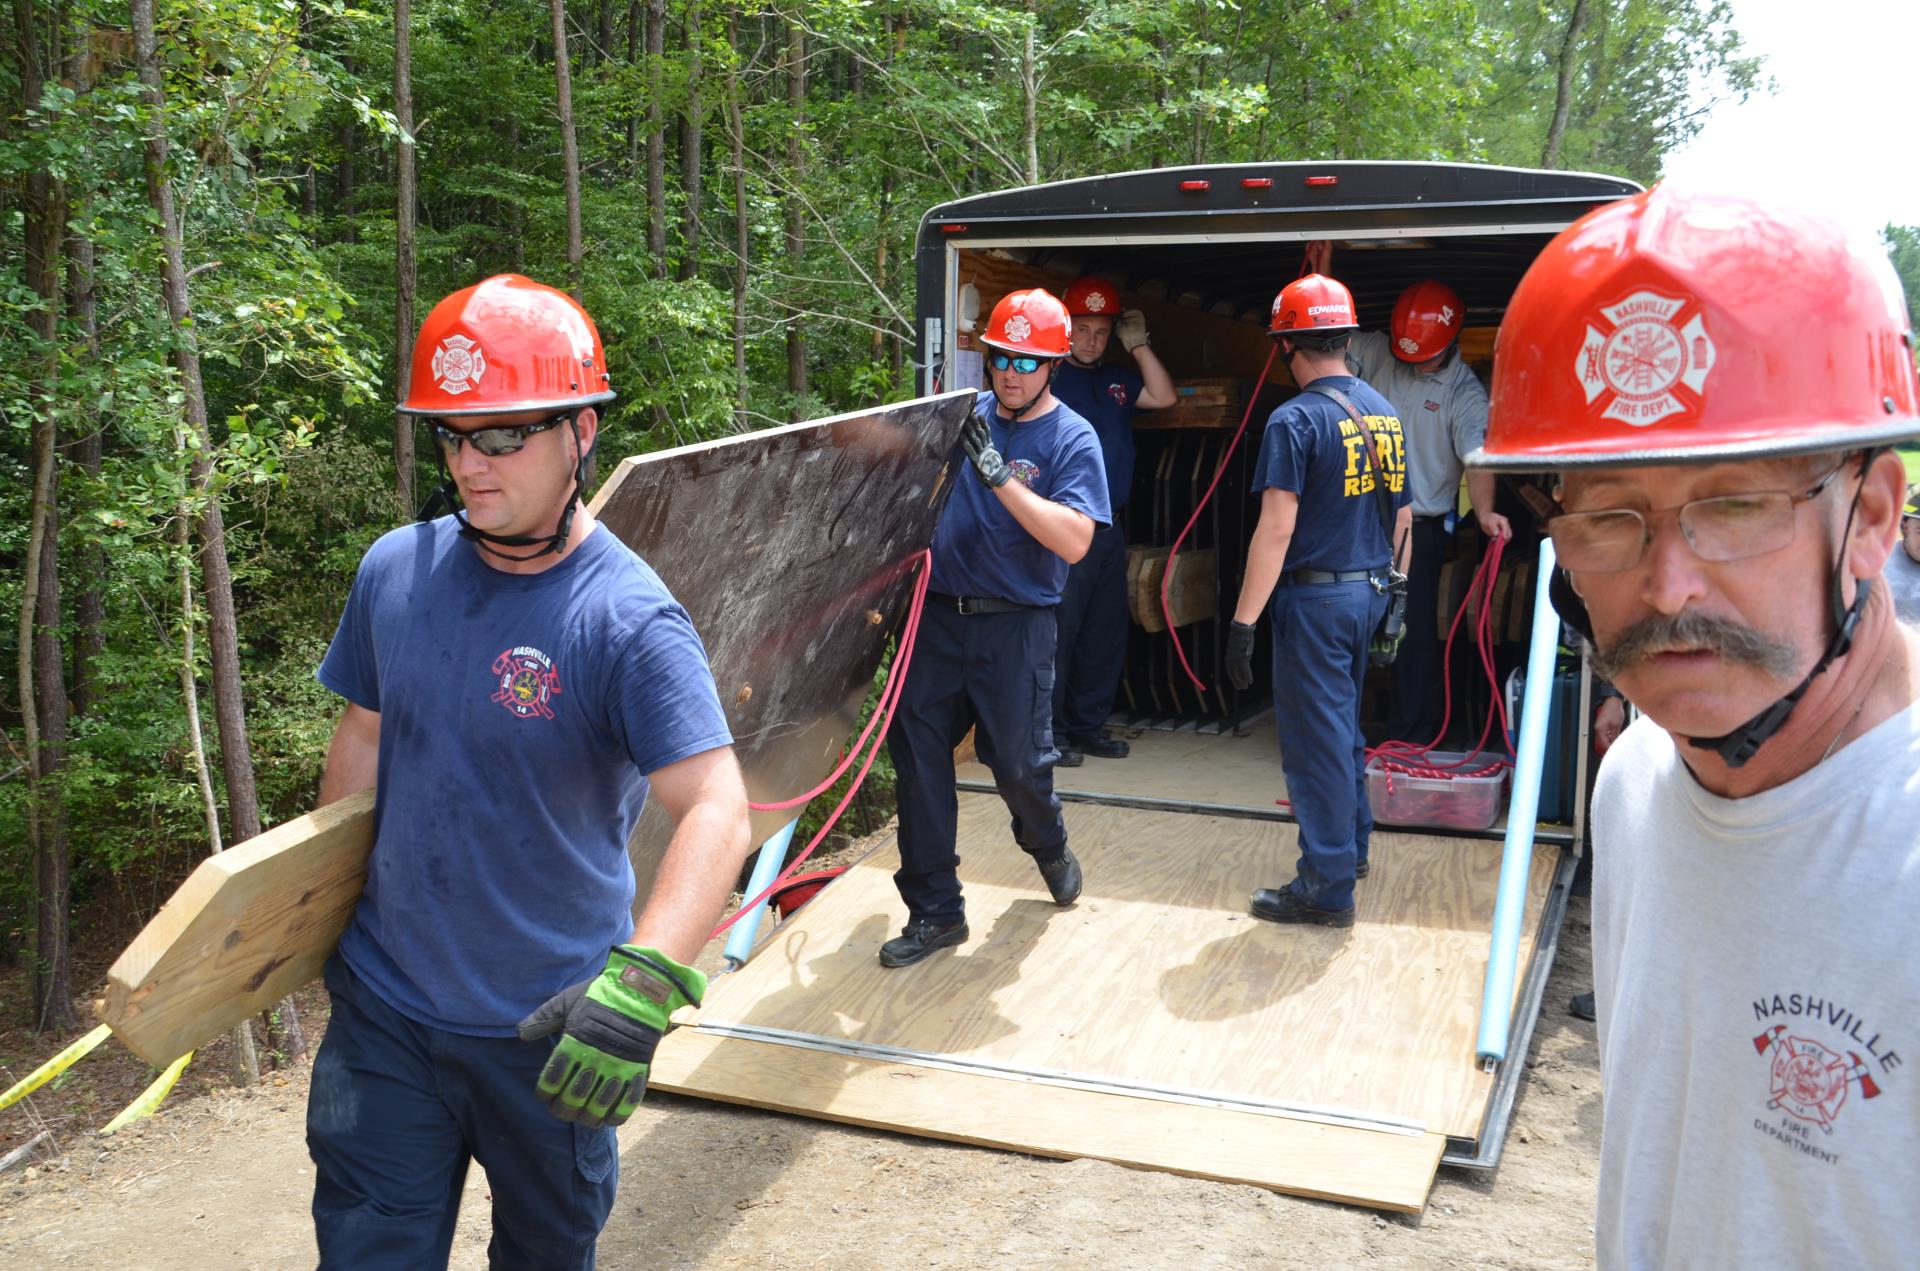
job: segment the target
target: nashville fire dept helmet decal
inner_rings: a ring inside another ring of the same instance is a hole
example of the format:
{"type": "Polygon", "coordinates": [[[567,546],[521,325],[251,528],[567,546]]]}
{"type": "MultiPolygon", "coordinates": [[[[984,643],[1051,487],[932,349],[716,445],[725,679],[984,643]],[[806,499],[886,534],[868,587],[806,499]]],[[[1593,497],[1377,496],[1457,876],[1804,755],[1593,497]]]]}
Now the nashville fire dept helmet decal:
{"type": "Polygon", "coordinates": [[[1598,311],[1606,329],[1590,321],[1574,369],[1589,405],[1604,401],[1600,414],[1638,428],[1649,426],[1668,416],[1692,410],[1698,405],[1717,354],[1698,308],[1679,327],[1675,321],[1691,303],[1643,289],[1598,311]]]}
{"type": "Polygon", "coordinates": [[[520,718],[527,719],[538,718],[551,719],[556,716],[550,700],[562,692],[557,670],[548,654],[532,646],[517,646],[502,652],[492,663],[492,673],[496,681],[496,688],[490,699],[520,718]]]}
{"type": "Polygon", "coordinates": [[[431,366],[437,387],[451,395],[458,395],[478,386],[487,369],[485,354],[476,342],[463,335],[455,334],[444,338],[432,357],[431,366]]]}
{"type": "Polygon", "coordinates": [[[1025,342],[1032,333],[1032,328],[1028,319],[1023,315],[1016,314],[1009,319],[1005,327],[1005,334],[1008,340],[1018,343],[1025,342]]]}

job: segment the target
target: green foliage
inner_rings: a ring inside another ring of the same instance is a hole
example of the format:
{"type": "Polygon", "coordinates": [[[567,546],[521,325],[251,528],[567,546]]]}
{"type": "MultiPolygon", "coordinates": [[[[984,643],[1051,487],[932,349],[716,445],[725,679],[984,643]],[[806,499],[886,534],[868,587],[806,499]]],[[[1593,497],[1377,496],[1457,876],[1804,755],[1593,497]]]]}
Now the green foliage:
{"type": "MultiPolygon", "coordinates": [[[[0,547],[0,590],[19,605],[32,423],[52,416],[69,448],[60,468],[62,631],[78,650],[78,596],[97,589],[107,617],[61,791],[73,830],[76,896],[130,870],[175,873],[206,850],[181,708],[177,517],[201,512],[186,479],[195,458],[209,460],[228,523],[257,780],[269,822],[308,807],[337,704],[312,678],[362,551],[405,517],[390,470],[396,305],[392,8],[330,0],[157,0],[172,185],[179,207],[212,434],[206,456],[185,428],[142,163],[149,107],[130,63],[124,4],[67,0],[62,44],[93,49],[91,84],[49,66],[39,101],[21,102],[18,41],[0,71],[0,547]],[[93,243],[97,349],[68,305],[48,306],[27,285],[25,189],[36,172],[60,183],[72,233],[93,243]],[[98,475],[79,463],[77,439],[99,435],[98,475]],[[27,319],[55,309],[52,346],[34,337],[27,319]]],[[[607,415],[601,454],[614,457],[899,397],[911,391],[912,251],[919,216],[935,202],[1008,185],[1170,164],[1326,157],[1540,162],[1573,0],[1195,0],[1033,0],[800,0],[780,7],[667,4],[666,56],[649,66],[626,22],[646,6],[611,4],[612,42],[600,47],[601,6],[575,2],[570,49],[583,193],[582,299],[601,325],[619,398],[607,415]],[[663,116],[665,259],[650,252],[645,143],[651,107],[663,116]],[[784,62],[792,22],[806,29],[808,80],[803,113],[791,108],[784,62]],[[745,199],[735,213],[727,92],[738,81],[745,199]],[[703,193],[697,205],[679,120],[697,101],[703,193]],[[733,289],[739,240],[747,245],[740,376],[735,364],[733,289]],[[788,386],[787,336],[807,341],[806,392],[788,386]],[[790,211],[802,221],[797,250],[786,239],[790,211]]],[[[436,298],[498,271],[565,283],[568,247],[546,6],[415,0],[411,34],[418,200],[416,324],[436,298]]],[[[1763,87],[1721,0],[1589,0],[1558,163],[1650,179],[1711,105],[1763,87]]],[[[15,947],[31,903],[18,782],[0,782],[0,949],[15,947]]],[[[1887,236],[1914,295],[1916,230],[1890,227],[1887,236]]],[[[882,754],[862,805],[881,810],[891,771],[882,754]]],[[[35,6],[42,48],[54,46],[49,6],[35,6]]],[[[0,646],[12,667],[14,623],[0,646]]]]}
{"type": "Polygon", "coordinates": [[[1920,325],[1920,272],[1920,226],[1905,226],[1888,224],[1881,232],[1882,242],[1888,252],[1902,287],[1908,310],[1910,326],[1920,325]]]}

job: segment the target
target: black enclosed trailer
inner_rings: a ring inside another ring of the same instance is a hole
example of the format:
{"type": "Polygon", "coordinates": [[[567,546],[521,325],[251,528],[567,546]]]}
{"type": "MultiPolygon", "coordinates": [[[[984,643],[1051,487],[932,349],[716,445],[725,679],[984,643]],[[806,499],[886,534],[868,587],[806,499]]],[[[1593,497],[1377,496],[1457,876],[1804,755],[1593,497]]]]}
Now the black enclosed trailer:
{"type": "MultiPolygon", "coordinates": [[[[1410,282],[1436,277],[1455,289],[1468,311],[1461,352],[1486,380],[1509,298],[1534,257],[1554,235],[1593,208],[1641,191],[1636,182],[1608,175],[1447,163],[1345,161],[1218,165],[1146,170],[994,192],[939,204],[922,219],[916,247],[919,386],[922,392],[968,386],[958,305],[963,286],[974,284],[981,324],[997,297],[1018,286],[1043,286],[1057,293],[1083,273],[1104,276],[1148,315],[1156,351],[1176,381],[1238,383],[1237,407],[1254,398],[1253,415],[1218,490],[1181,549],[1213,553],[1220,615],[1234,603],[1255,509],[1245,490],[1267,412],[1294,391],[1278,365],[1259,381],[1270,343],[1265,331],[1274,295],[1300,272],[1307,243],[1331,243],[1330,273],[1353,291],[1362,330],[1386,330],[1395,299],[1410,282]]],[[[1233,797],[1235,764],[1199,737],[1250,730],[1270,701],[1264,627],[1254,662],[1259,680],[1243,698],[1220,675],[1225,623],[1215,618],[1168,634],[1132,627],[1127,672],[1113,722],[1149,743],[1139,757],[1159,775],[1096,762],[1055,774],[1064,798],[1291,820],[1285,800],[1233,797]],[[1185,768],[1153,748],[1161,732],[1192,748],[1185,768]],[[1202,693],[1173,654],[1173,638],[1208,689],[1202,693]]],[[[1135,414],[1140,453],[1125,524],[1129,546],[1164,549],[1188,521],[1225,453],[1231,429],[1156,428],[1151,412],[1135,414]]],[[[1538,840],[1568,846],[1567,873],[1583,841],[1588,770],[1588,678],[1583,672],[1560,685],[1538,840]]],[[[1494,610],[1509,649],[1524,648],[1530,627],[1530,553],[1516,552],[1494,610]]],[[[1460,605],[1471,560],[1449,565],[1440,631],[1460,605]]],[[[1493,1143],[1459,1144],[1449,1159],[1489,1164],[1500,1148],[1493,1143]]],[[[1513,1031],[1522,1052],[1538,1001],[1527,1001],[1513,1031]]],[[[1474,692],[1476,667],[1453,673],[1462,697],[1474,692]]],[[[1383,687],[1369,686],[1367,714],[1377,722],[1383,687]]],[[[1544,984],[1547,959],[1536,957],[1534,993],[1544,984]]],[[[1275,761],[1260,768],[1282,794],[1275,761]]],[[[975,770],[972,788],[991,789],[986,772],[975,770]]],[[[1265,751],[1272,751],[1271,732],[1253,727],[1265,751]]],[[[1550,953],[1558,915],[1540,943],[1550,953]]],[[[1127,361],[1115,340],[1108,360],[1127,361]]]]}

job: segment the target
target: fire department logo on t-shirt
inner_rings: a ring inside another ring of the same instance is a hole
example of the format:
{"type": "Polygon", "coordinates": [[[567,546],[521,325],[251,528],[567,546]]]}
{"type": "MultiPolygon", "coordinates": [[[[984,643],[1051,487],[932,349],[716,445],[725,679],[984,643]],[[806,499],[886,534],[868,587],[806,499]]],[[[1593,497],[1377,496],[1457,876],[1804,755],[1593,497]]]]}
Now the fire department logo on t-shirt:
{"type": "Polygon", "coordinates": [[[562,692],[557,669],[548,655],[532,646],[517,646],[501,653],[493,662],[492,673],[496,678],[496,689],[490,699],[521,718],[555,718],[550,700],[562,692]]]}
{"type": "Polygon", "coordinates": [[[1753,1039],[1756,1050],[1770,1059],[1770,1090],[1769,1109],[1783,1111],[1800,1120],[1816,1125],[1828,1135],[1847,1100],[1851,1088],[1857,1081],[1862,1099],[1877,1098],[1880,1092],[1867,1063],[1857,1052],[1839,1052],[1812,1038],[1790,1034],[1787,1025],[1775,1025],[1753,1039]]]}
{"type": "Polygon", "coordinates": [[[1697,309],[1681,323],[1681,316],[1691,302],[1644,289],[1598,311],[1607,329],[1590,322],[1573,368],[1589,404],[1601,403],[1601,417],[1616,419],[1635,427],[1647,427],[1670,415],[1695,409],[1702,398],[1704,385],[1716,359],[1716,351],[1697,309]]]}
{"type": "Polygon", "coordinates": [[[1027,459],[1016,459],[1011,461],[1009,465],[1012,477],[1030,488],[1039,475],[1040,470],[1037,465],[1027,459]]]}
{"type": "Polygon", "coordinates": [[[477,387],[487,368],[484,352],[476,342],[463,335],[456,334],[445,337],[432,357],[431,368],[437,387],[448,394],[457,395],[477,387]]]}
{"type": "Polygon", "coordinates": [[[1125,407],[1129,402],[1129,394],[1126,385],[1121,383],[1114,383],[1109,385],[1107,390],[1110,397],[1118,406],[1125,407]]]}

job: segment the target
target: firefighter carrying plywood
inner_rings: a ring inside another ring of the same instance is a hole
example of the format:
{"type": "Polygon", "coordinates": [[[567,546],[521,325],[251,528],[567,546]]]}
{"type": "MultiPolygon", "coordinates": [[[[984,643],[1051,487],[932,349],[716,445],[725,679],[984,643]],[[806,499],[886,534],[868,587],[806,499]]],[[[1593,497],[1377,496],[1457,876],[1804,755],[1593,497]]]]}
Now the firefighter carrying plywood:
{"type": "Polygon", "coordinates": [[[1601,1267],[1911,1266],[1920,1238],[1920,1000],[1920,635],[1898,624],[1882,574],[1899,532],[1905,478],[1893,445],[1920,435],[1911,330],[1895,276],[1882,250],[1811,214],[1666,185],[1591,213],[1550,242],[1518,286],[1501,329],[1487,442],[1467,460],[1477,471],[1558,473],[1556,604],[1593,645],[1596,666],[1642,711],[1601,764],[1594,802],[1593,938],[1604,1112],[1596,1239],[1601,1267]]]}

